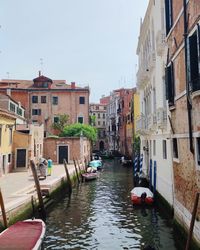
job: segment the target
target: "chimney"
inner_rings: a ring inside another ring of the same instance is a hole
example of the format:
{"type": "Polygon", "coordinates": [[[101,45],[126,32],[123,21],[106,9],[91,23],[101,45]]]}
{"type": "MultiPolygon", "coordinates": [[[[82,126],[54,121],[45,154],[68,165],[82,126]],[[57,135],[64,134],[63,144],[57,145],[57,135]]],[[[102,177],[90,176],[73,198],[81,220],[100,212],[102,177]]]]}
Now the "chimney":
{"type": "Polygon", "coordinates": [[[75,82],[71,82],[71,89],[75,89],[75,82]]]}
{"type": "Polygon", "coordinates": [[[41,71],[39,69],[39,78],[41,75],[41,71]]]}

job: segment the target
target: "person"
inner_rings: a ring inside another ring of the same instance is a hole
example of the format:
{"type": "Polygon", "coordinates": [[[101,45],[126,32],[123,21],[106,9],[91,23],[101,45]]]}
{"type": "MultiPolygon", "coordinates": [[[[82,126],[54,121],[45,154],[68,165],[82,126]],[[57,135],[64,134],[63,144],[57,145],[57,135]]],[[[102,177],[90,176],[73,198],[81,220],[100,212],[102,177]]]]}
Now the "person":
{"type": "Polygon", "coordinates": [[[51,176],[52,166],[52,161],[50,157],[48,157],[48,175],[51,176]]]}
{"type": "Polygon", "coordinates": [[[40,177],[44,177],[42,178],[46,179],[46,167],[47,163],[46,159],[42,158],[40,158],[39,163],[39,167],[40,177]]]}

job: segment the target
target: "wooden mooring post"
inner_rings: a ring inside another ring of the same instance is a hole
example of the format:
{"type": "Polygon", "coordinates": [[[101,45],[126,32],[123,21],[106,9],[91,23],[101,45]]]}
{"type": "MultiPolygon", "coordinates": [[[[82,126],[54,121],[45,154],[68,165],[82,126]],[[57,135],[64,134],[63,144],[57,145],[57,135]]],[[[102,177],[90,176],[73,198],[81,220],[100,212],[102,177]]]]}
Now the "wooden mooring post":
{"type": "Polygon", "coordinates": [[[64,162],[63,160],[65,171],[66,171],[67,181],[69,188],[69,192],[71,195],[72,191],[72,183],[70,177],[69,171],[68,171],[66,159],[64,159],[64,162]]]}
{"type": "Polygon", "coordinates": [[[37,193],[38,197],[39,205],[40,210],[42,219],[44,219],[45,221],[46,217],[46,213],[44,205],[42,196],[41,192],[40,185],[37,173],[35,164],[33,160],[30,161],[31,168],[33,175],[35,183],[37,193]]]}
{"type": "Polygon", "coordinates": [[[81,175],[81,170],[79,162],[77,158],[76,157],[77,166],[78,165],[79,172],[81,175]]]}
{"type": "Polygon", "coordinates": [[[74,157],[73,160],[75,168],[77,178],[78,182],[79,184],[80,182],[80,181],[78,172],[76,164],[74,157]]]}
{"type": "Polygon", "coordinates": [[[6,229],[8,226],[6,214],[4,203],[4,202],[3,198],[2,193],[0,188],[0,203],[2,214],[4,226],[6,229]]]}
{"type": "Polygon", "coordinates": [[[196,193],[196,195],[193,209],[192,216],[190,224],[190,227],[188,236],[186,245],[185,250],[189,250],[190,248],[190,244],[192,237],[193,231],[195,220],[196,215],[197,211],[198,204],[199,198],[200,193],[196,193]]]}

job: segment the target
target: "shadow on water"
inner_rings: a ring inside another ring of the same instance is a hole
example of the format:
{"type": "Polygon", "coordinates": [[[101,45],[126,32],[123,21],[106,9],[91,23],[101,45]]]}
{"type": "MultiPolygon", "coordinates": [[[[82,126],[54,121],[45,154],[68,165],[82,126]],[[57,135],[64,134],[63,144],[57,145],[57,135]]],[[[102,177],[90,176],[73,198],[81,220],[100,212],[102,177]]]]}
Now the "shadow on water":
{"type": "Polygon", "coordinates": [[[167,219],[164,217],[156,207],[133,207],[130,198],[130,191],[133,186],[132,169],[122,167],[118,161],[105,161],[103,170],[100,174],[100,177],[95,181],[81,184],[73,189],[71,197],[66,197],[55,206],[48,216],[47,221],[47,232],[44,244],[44,249],[100,249],[104,250],[109,249],[145,249],[145,246],[154,246],[155,249],[168,249],[172,250],[176,249],[173,234],[173,230],[167,219]]]}

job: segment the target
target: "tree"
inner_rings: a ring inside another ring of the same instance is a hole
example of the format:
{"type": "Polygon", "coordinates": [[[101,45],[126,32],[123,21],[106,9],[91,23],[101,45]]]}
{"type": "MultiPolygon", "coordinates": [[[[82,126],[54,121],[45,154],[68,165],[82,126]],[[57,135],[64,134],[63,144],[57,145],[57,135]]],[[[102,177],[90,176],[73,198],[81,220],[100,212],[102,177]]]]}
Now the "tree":
{"type": "Polygon", "coordinates": [[[67,124],[68,124],[69,116],[70,115],[64,114],[59,114],[58,117],[57,121],[52,124],[52,127],[60,133],[62,133],[62,132],[67,124]]]}
{"type": "Polygon", "coordinates": [[[96,141],[97,139],[97,132],[96,128],[93,127],[89,125],[78,123],[74,124],[73,124],[65,126],[63,130],[60,135],[60,136],[67,137],[65,136],[74,137],[80,137],[82,135],[86,137],[92,142],[96,141]]]}

